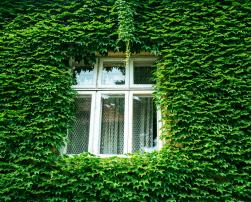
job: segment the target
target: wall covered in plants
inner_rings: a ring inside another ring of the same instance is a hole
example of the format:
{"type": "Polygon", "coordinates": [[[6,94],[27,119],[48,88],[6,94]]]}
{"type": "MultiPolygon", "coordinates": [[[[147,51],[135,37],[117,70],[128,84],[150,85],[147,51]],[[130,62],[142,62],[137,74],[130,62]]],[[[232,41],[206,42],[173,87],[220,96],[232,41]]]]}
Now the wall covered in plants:
{"type": "Polygon", "coordinates": [[[0,201],[247,201],[251,201],[250,158],[250,96],[251,36],[250,32],[251,12],[251,3],[247,0],[229,0],[219,1],[213,0],[193,1],[149,0],[145,1],[135,0],[111,0],[107,1],[95,0],[43,0],[39,1],[29,0],[1,0],[0,5],[0,134],[0,201]],[[167,146],[160,152],[133,155],[129,158],[113,158],[101,159],[89,154],[71,157],[61,156],[59,151],[66,137],[66,130],[70,128],[73,117],[72,106],[76,93],[71,89],[72,81],[72,71],[68,64],[71,55],[78,59],[84,59],[86,63],[93,63],[96,54],[106,55],[108,51],[127,51],[127,57],[132,52],[147,51],[158,55],[160,59],[157,65],[155,94],[156,100],[162,112],[163,120],[162,137],[167,146]]]}

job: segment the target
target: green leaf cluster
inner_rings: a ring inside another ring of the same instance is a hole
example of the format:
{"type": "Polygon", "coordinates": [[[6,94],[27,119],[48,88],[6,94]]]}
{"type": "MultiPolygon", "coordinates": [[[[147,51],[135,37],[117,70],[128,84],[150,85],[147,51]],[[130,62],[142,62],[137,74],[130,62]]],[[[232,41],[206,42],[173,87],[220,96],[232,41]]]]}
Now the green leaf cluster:
{"type": "Polygon", "coordinates": [[[211,0],[196,1],[186,0],[149,0],[145,1],[135,0],[126,1],[122,0],[40,0],[1,0],[0,5],[0,172],[0,201],[251,201],[250,158],[251,139],[250,132],[250,92],[251,36],[250,32],[251,12],[251,3],[247,0],[225,0],[221,1],[211,0]],[[94,63],[96,54],[105,55],[110,51],[129,51],[134,52],[147,51],[160,56],[157,64],[155,94],[156,101],[162,113],[162,138],[166,145],[162,151],[149,154],[137,154],[124,158],[115,157],[103,159],[87,154],[72,157],[60,155],[60,149],[63,145],[73,118],[73,105],[76,94],[71,87],[73,83],[72,70],[69,64],[69,58],[73,57],[77,60],[83,60],[87,64],[94,63]]]}

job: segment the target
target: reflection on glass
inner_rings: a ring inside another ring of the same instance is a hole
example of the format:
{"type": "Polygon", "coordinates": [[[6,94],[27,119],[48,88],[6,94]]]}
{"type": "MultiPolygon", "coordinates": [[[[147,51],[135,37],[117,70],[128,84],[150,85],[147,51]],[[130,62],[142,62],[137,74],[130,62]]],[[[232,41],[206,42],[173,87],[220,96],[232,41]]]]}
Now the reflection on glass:
{"type": "Polygon", "coordinates": [[[123,153],[124,141],[124,110],[125,100],[124,95],[103,95],[102,98],[102,115],[101,132],[100,153],[101,154],[121,154],[123,153]]]}
{"type": "Polygon", "coordinates": [[[91,85],[93,84],[94,72],[94,67],[92,66],[76,66],[74,70],[75,81],[75,85],[80,86],[91,85]]]}
{"type": "Polygon", "coordinates": [[[70,154],[77,154],[88,151],[89,133],[90,125],[90,121],[91,101],[91,95],[87,95],[87,96],[77,98],[75,102],[75,120],[73,125],[73,129],[69,134],[69,143],[67,146],[67,153],[70,154]]]}
{"type": "Polygon", "coordinates": [[[102,80],[102,84],[105,85],[124,85],[125,83],[125,66],[123,63],[105,62],[103,64],[102,80]]]}
{"type": "Polygon", "coordinates": [[[153,66],[153,64],[149,62],[134,62],[134,84],[154,84],[153,78],[153,73],[155,69],[153,66]]]}
{"type": "Polygon", "coordinates": [[[133,152],[140,151],[150,151],[156,149],[157,143],[157,131],[156,108],[154,104],[153,98],[147,95],[138,95],[133,97],[133,141],[132,139],[133,149],[132,147],[133,152]]]}

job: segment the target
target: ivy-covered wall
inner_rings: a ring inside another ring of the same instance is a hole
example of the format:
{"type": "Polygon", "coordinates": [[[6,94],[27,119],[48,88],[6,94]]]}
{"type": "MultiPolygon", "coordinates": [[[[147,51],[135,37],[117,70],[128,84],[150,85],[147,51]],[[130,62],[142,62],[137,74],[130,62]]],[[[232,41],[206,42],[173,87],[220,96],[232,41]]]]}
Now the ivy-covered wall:
{"type": "Polygon", "coordinates": [[[149,0],[145,1],[135,0],[84,0],[40,0],[1,0],[0,5],[0,161],[0,201],[247,201],[251,201],[250,159],[251,155],[250,118],[250,86],[251,44],[250,24],[251,20],[251,3],[247,0],[193,0],[149,0]],[[137,154],[127,158],[111,158],[103,159],[87,154],[72,157],[60,156],[59,151],[66,137],[66,130],[70,128],[73,117],[72,106],[76,93],[71,89],[72,81],[72,71],[68,64],[69,57],[73,56],[78,59],[84,59],[86,63],[93,63],[96,54],[106,55],[108,51],[125,51],[128,58],[131,52],[147,51],[159,56],[160,60],[157,64],[155,98],[162,112],[163,120],[162,139],[166,142],[166,146],[162,151],[149,154],[137,154]]]}

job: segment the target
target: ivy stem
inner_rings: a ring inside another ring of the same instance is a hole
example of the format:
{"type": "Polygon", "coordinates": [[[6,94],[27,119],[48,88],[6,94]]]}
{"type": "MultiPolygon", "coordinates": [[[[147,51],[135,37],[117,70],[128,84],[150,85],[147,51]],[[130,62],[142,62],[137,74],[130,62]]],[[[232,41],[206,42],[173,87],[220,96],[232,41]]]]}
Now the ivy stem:
{"type": "Polygon", "coordinates": [[[126,41],[126,53],[125,51],[126,55],[126,60],[125,63],[126,61],[126,66],[130,65],[129,64],[129,60],[131,55],[130,46],[130,41],[128,41],[130,40],[126,41]]]}

